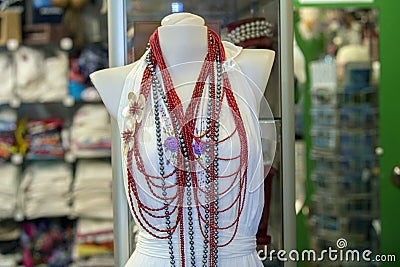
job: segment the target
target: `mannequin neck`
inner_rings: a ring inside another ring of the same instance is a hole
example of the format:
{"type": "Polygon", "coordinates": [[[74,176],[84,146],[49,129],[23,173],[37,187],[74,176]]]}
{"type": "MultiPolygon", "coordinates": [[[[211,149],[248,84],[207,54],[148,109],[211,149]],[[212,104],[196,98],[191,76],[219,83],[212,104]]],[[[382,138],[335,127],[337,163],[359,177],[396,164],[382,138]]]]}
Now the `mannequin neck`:
{"type": "Polygon", "coordinates": [[[160,46],[166,63],[169,66],[194,61],[203,61],[207,53],[208,47],[207,27],[204,24],[204,20],[198,16],[188,13],[178,13],[167,16],[163,19],[162,24],[158,29],[160,46]]]}

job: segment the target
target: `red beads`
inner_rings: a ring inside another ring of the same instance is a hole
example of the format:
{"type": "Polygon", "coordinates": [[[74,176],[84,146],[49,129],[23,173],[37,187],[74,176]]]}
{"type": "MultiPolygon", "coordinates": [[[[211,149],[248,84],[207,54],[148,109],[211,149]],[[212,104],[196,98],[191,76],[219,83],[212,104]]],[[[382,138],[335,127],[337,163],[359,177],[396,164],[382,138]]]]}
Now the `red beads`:
{"type": "MultiPolygon", "coordinates": [[[[208,30],[210,38],[208,45],[208,51],[192,93],[191,100],[184,111],[182,102],[175,90],[174,85],[161,51],[157,29],[150,38],[150,61],[153,68],[158,67],[161,73],[167,105],[165,105],[169,112],[176,140],[183,140],[177,152],[177,163],[173,171],[167,174],[160,170],[161,175],[150,174],[146,169],[140,149],[139,137],[140,122],[135,126],[133,147],[127,154],[127,168],[129,200],[134,216],[143,229],[155,238],[164,239],[177,235],[176,230],[179,228],[181,266],[185,266],[185,228],[184,213],[188,211],[184,206],[184,198],[185,190],[192,190],[195,209],[189,209],[197,214],[198,230],[195,234],[203,237],[209,245],[208,254],[209,266],[213,267],[217,264],[214,257],[218,247],[227,246],[234,238],[238,229],[239,219],[244,206],[247,182],[248,150],[246,133],[240,111],[232,90],[228,75],[217,67],[217,74],[215,65],[225,61],[225,50],[219,37],[214,31],[208,30]],[[203,102],[202,98],[207,79],[210,84],[211,111],[209,129],[205,132],[198,134],[195,130],[198,121],[200,106],[203,102]],[[221,110],[220,106],[224,100],[228,104],[229,110],[234,121],[235,129],[224,138],[218,139],[219,120],[221,110]],[[240,153],[229,158],[218,157],[218,151],[214,147],[229,140],[234,137],[239,138],[240,153]],[[133,166],[136,166],[138,175],[145,177],[139,181],[145,181],[150,193],[158,202],[165,203],[156,208],[142,199],[138,190],[139,180],[134,175],[133,166]],[[209,151],[205,151],[208,157],[212,159],[208,166],[204,166],[197,159],[195,151],[191,146],[195,143],[210,147],[209,151]],[[217,161],[231,161],[233,160],[239,161],[238,168],[229,174],[219,175],[217,161]],[[219,208],[217,204],[219,197],[226,193],[238,182],[239,190],[230,203],[224,203],[224,208],[219,208]],[[210,184],[210,190],[203,190],[199,184],[201,172],[196,171],[199,166],[209,176],[210,184]],[[222,244],[218,244],[215,239],[217,234],[232,229],[232,234],[228,241],[222,244]],[[232,210],[237,215],[233,218],[224,218],[224,221],[231,221],[228,225],[220,226],[217,219],[232,210]],[[218,190],[217,183],[223,179],[231,179],[229,186],[223,190],[218,190]],[[221,95],[216,94],[216,74],[222,77],[222,88],[221,95]],[[208,204],[200,203],[199,194],[206,194],[209,200],[208,204]],[[166,220],[173,220],[171,227],[159,228],[166,220]],[[175,182],[164,183],[160,185],[157,181],[170,179],[175,178],[175,182]],[[158,195],[156,189],[160,189],[170,194],[158,195]],[[190,177],[190,188],[187,187],[186,177],[190,177]],[[179,168],[188,162],[189,171],[184,168],[179,168]],[[205,135],[209,136],[210,141],[204,141],[205,135]],[[205,210],[210,217],[204,219],[205,210]],[[205,225],[209,230],[209,234],[205,234],[205,225]],[[162,210],[166,210],[165,214],[159,215],[162,210]],[[150,221],[159,220],[156,224],[150,221]],[[186,151],[186,158],[182,151],[186,151]]],[[[152,83],[152,71],[147,65],[142,77],[140,94],[144,95],[147,102],[152,83]]]]}

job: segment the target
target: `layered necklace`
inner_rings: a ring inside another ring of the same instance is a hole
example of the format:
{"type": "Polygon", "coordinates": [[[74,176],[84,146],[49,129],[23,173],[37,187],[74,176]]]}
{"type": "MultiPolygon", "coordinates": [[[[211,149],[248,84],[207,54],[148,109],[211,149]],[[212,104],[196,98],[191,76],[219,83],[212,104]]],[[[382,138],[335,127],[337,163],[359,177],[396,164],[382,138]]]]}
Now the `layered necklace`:
{"type": "Polygon", "coordinates": [[[226,246],[231,243],[237,232],[239,219],[244,206],[247,182],[248,150],[245,128],[227,73],[223,69],[222,64],[225,60],[225,50],[219,37],[213,30],[208,30],[208,51],[203,63],[190,100],[185,111],[175,88],[161,51],[157,29],[150,38],[146,58],[146,64],[140,86],[140,95],[135,95],[132,91],[128,95],[128,104],[124,110],[125,127],[122,133],[123,149],[126,156],[129,196],[129,200],[133,213],[141,227],[152,236],[159,239],[167,239],[171,266],[176,267],[180,256],[180,266],[185,267],[186,257],[190,257],[190,266],[218,266],[218,248],[226,246]],[[150,153],[157,153],[157,162],[151,163],[157,168],[157,174],[146,168],[141,149],[139,138],[144,106],[149,100],[152,105],[151,119],[155,129],[156,150],[150,153]],[[133,169],[133,162],[145,182],[155,202],[163,203],[158,206],[144,201],[137,188],[141,186],[133,169]],[[231,116],[234,128],[223,137],[220,133],[221,125],[220,118],[223,102],[229,107],[226,116],[231,116]],[[231,157],[220,156],[220,146],[234,138],[239,141],[233,146],[240,146],[238,154],[231,157]],[[221,172],[220,167],[221,162],[227,163],[232,162],[235,167],[231,173],[221,172]],[[230,203],[220,202],[220,198],[227,193],[236,195],[229,198],[230,203]],[[202,246],[202,255],[196,254],[194,249],[202,246]],[[223,243],[218,241],[223,234],[227,239],[223,243]],[[235,216],[224,216],[228,210],[235,216]],[[179,238],[179,247],[173,242],[179,238]],[[206,102],[205,115],[202,107],[206,102]],[[223,180],[225,187],[219,185],[223,180]],[[184,248],[187,243],[189,250],[184,248]],[[222,223],[220,218],[224,218],[222,223]],[[197,243],[201,240],[202,244],[197,243]]]}

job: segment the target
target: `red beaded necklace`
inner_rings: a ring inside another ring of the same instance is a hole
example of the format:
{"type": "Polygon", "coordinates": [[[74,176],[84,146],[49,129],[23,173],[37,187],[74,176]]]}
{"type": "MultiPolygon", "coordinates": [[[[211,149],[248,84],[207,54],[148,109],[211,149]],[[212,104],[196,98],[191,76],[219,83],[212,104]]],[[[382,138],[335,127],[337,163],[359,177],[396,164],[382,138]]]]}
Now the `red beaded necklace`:
{"type": "MultiPolygon", "coordinates": [[[[224,247],[231,243],[237,232],[239,220],[245,201],[247,182],[248,152],[246,133],[240,111],[231,87],[228,74],[222,71],[222,64],[225,60],[225,52],[221,40],[215,32],[208,30],[209,38],[208,51],[203,64],[193,91],[191,99],[185,111],[181,100],[177,94],[161,50],[157,30],[151,36],[149,43],[148,65],[145,69],[142,78],[140,92],[148,103],[151,89],[155,90],[155,69],[156,65],[161,73],[165,103],[175,135],[176,140],[180,141],[175,168],[169,173],[165,174],[163,164],[163,152],[159,149],[160,163],[160,171],[158,175],[151,174],[147,171],[140,151],[138,138],[141,122],[137,123],[133,133],[133,147],[127,152],[127,165],[129,200],[134,216],[143,229],[155,238],[171,240],[179,228],[179,237],[181,266],[185,266],[185,238],[187,229],[193,229],[192,222],[192,214],[197,212],[198,226],[199,231],[194,233],[189,232],[192,266],[195,266],[192,240],[194,234],[201,234],[204,241],[208,266],[217,266],[218,260],[218,247],[224,247]],[[209,83],[209,95],[210,117],[206,131],[199,134],[195,130],[198,120],[200,107],[204,93],[207,79],[209,83]],[[164,203],[158,207],[154,207],[143,201],[138,191],[138,183],[133,174],[133,163],[144,178],[149,189],[154,198],[164,203]],[[224,138],[219,139],[219,129],[221,104],[226,101],[236,128],[224,138]],[[218,146],[234,136],[239,136],[240,153],[233,157],[227,158],[219,157],[218,146]],[[238,167],[232,173],[221,175],[218,169],[218,162],[238,160],[238,167]],[[218,208],[219,198],[231,189],[236,183],[239,189],[231,203],[224,204],[224,208],[218,208]],[[198,159],[195,151],[191,146],[195,143],[207,148],[204,153],[209,161],[205,166],[198,159]],[[218,219],[231,209],[236,209],[236,216],[232,218],[224,218],[231,223],[223,226],[218,223],[218,219]],[[206,175],[208,183],[207,189],[202,188],[199,182],[201,178],[199,173],[196,169],[199,165],[206,175]],[[233,228],[233,232],[226,242],[222,244],[218,243],[219,235],[233,228]],[[232,179],[230,183],[222,192],[218,187],[218,180],[232,179]],[[199,198],[200,194],[205,195],[208,201],[204,204],[199,198]],[[163,221],[167,221],[167,226],[163,228],[158,227],[163,221]],[[156,224],[150,222],[150,218],[161,221],[156,224]],[[162,195],[156,193],[160,189],[164,191],[162,195]],[[186,225],[185,218],[189,220],[190,226],[186,225]],[[189,202],[185,204],[185,192],[189,202]],[[168,185],[164,182],[169,179],[168,185]]],[[[161,142],[161,134],[156,132],[158,146],[161,142]]],[[[171,265],[174,266],[174,256],[171,256],[171,265]]],[[[154,119],[157,123],[160,119],[155,115],[154,119]]],[[[153,95],[158,92],[153,91],[153,95]]]]}

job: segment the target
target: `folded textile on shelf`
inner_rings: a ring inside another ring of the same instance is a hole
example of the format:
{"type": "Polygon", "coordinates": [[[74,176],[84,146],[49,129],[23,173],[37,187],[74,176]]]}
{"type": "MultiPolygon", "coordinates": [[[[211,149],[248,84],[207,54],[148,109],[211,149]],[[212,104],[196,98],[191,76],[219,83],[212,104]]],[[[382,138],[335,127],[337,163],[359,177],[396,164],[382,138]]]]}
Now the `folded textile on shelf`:
{"type": "Polygon", "coordinates": [[[65,52],[57,51],[56,55],[51,57],[45,57],[44,52],[40,50],[29,47],[22,46],[15,52],[14,61],[15,59],[17,81],[16,92],[19,98],[24,102],[41,102],[62,101],[68,94],[68,80],[67,76],[68,70],[68,57],[65,52]]]}
{"type": "Polygon", "coordinates": [[[17,257],[13,255],[4,255],[0,254],[0,267],[14,267],[18,266],[17,263],[17,257]]]}
{"type": "Polygon", "coordinates": [[[87,104],[81,107],[74,115],[73,122],[71,129],[71,152],[78,157],[101,157],[110,156],[111,150],[111,128],[109,116],[106,109],[103,105],[87,104]]]}
{"type": "Polygon", "coordinates": [[[112,180],[112,168],[110,162],[98,160],[88,160],[82,159],[77,162],[75,180],[73,186],[73,213],[82,218],[93,218],[112,219],[112,200],[111,196],[112,192],[111,186],[112,180]]]}
{"type": "Polygon", "coordinates": [[[20,239],[21,232],[19,223],[18,223],[11,219],[5,220],[0,221],[0,267],[10,267],[17,266],[17,261],[21,258],[20,239]]]}
{"type": "Polygon", "coordinates": [[[71,197],[70,192],[70,186],[72,182],[73,175],[71,166],[69,164],[62,162],[36,162],[31,164],[25,169],[20,187],[22,208],[24,214],[26,218],[30,219],[42,217],[53,217],[70,215],[70,201],[71,197]]]}
{"type": "Polygon", "coordinates": [[[56,56],[45,58],[45,73],[46,73],[45,77],[46,89],[47,89],[46,94],[40,97],[40,101],[45,102],[56,101],[60,101],[64,99],[68,94],[68,80],[67,76],[68,70],[68,53],[58,51],[56,56]]]}
{"type": "Polygon", "coordinates": [[[89,104],[85,104],[87,105],[84,105],[75,113],[74,118],[74,125],[85,126],[91,125],[95,125],[100,126],[105,124],[109,124],[110,122],[107,110],[106,109],[103,105],[89,104]]]}
{"type": "Polygon", "coordinates": [[[79,266],[113,266],[113,219],[93,219],[79,218],[77,221],[77,231],[74,246],[74,257],[79,266]]]}
{"type": "Polygon", "coordinates": [[[14,95],[15,80],[14,69],[15,67],[12,61],[12,57],[7,53],[0,53],[0,78],[1,82],[0,91],[0,104],[3,104],[8,102],[11,101],[14,95]]]}
{"type": "MultiPolygon", "coordinates": [[[[17,240],[19,239],[20,235],[20,228],[19,223],[18,223],[11,219],[6,219],[8,220],[2,220],[0,224],[0,242],[6,241],[17,240]]],[[[0,253],[5,254],[7,253],[3,250],[1,250],[0,253]]]]}
{"type": "Polygon", "coordinates": [[[23,138],[28,142],[29,148],[26,157],[29,159],[45,159],[64,158],[64,150],[61,137],[62,121],[61,119],[56,118],[54,119],[50,119],[32,120],[27,123],[27,135],[23,138]]]}
{"type": "Polygon", "coordinates": [[[0,180],[0,203],[2,203],[0,206],[0,219],[13,218],[16,210],[17,201],[18,179],[18,167],[11,164],[0,164],[0,171],[1,175],[0,180]]]}
{"type": "Polygon", "coordinates": [[[15,135],[17,116],[16,111],[8,108],[0,109],[0,160],[9,160],[13,152],[15,152],[15,135]]]}
{"type": "Polygon", "coordinates": [[[97,219],[79,218],[77,221],[77,229],[76,240],[78,244],[87,243],[97,243],[97,244],[113,242],[113,219],[97,219]]]}

